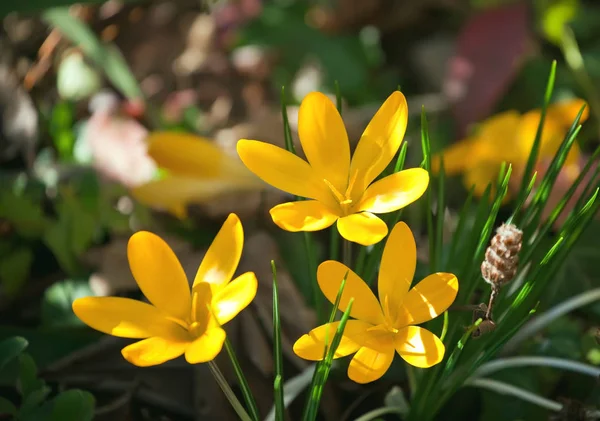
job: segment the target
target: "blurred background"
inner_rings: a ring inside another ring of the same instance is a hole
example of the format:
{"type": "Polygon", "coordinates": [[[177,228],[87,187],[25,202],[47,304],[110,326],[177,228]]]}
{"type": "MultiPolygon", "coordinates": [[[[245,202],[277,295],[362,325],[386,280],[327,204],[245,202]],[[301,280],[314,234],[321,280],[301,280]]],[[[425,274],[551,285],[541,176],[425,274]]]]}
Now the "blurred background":
{"type": "MultiPolygon", "coordinates": [[[[157,132],[194,134],[218,145],[224,157],[237,165],[235,142],[243,137],[283,145],[282,100],[295,137],[298,103],[312,90],[342,97],[344,120],[353,145],[383,100],[398,87],[408,97],[409,115],[407,168],[420,165],[420,113],[426,108],[434,153],[472,134],[480,122],[507,109],[523,112],[541,107],[552,60],[558,63],[553,101],[582,98],[590,105],[590,116],[577,139],[584,155],[595,149],[600,138],[600,3],[596,0],[303,0],[196,0],[90,1],[74,5],[68,0],[3,1],[0,10],[0,339],[18,335],[28,339],[34,377],[46,383],[53,394],[67,388],[80,388],[94,394],[97,420],[208,420],[235,419],[225,399],[205,366],[189,366],[181,359],[153,368],[140,369],[125,363],[118,350],[130,341],[105,337],[82,325],[70,309],[74,298],[90,295],[141,296],[127,265],[126,246],[130,234],[144,228],[160,234],[171,246],[192,278],[210,241],[230,211],[240,214],[247,235],[241,271],[254,270],[261,283],[256,301],[228,329],[263,414],[272,406],[271,295],[270,259],[278,262],[287,379],[303,373],[309,365],[292,354],[291,344],[314,325],[302,237],[276,230],[267,213],[270,206],[288,199],[280,192],[203,177],[199,168],[196,181],[174,192],[154,182],[177,175],[148,154],[146,139],[157,132]]],[[[406,381],[399,360],[382,380],[364,387],[347,381],[345,369],[333,370],[321,411],[324,420],[351,420],[374,408],[395,404],[392,386],[406,381]]],[[[566,357],[600,365],[600,354],[591,327],[600,324],[600,306],[592,306],[555,324],[543,335],[526,343],[527,353],[566,357]]],[[[467,388],[439,419],[544,420],[547,414],[535,406],[467,388]]],[[[598,386],[594,381],[541,370],[519,369],[500,372],[515,384],[540,394],[598,404],[598,386]]],[[[592,226],[558,277],[571,280],[546,291],[549,304],[597,285],[597,224],[592,226]]],[[[11,364],[0,374],[0,395],[13,402],[21,402],[15,378],[23,378],[23,365],[11,364]]],[[[447,180],[448,230],[467,193],[458,175],[447,180]]],[[[415,230],[421,258],[427,256],[425,230],[415,230]]],[[[415,207],[404,215],[417,228],[421,210],[415,207]]],[[[292,419],[299,419],[303,398],[291,405],[292,419]]],[[[317,252],[324,256],[328,236],[324,233],[317,252]]],[[[221,366],[235,383],[225,356],[221,366]]],[[[558,198],[569,187],[558,185],[558,198]]],[[[393,414],[379,419],[399,419],[393,414]]]]}

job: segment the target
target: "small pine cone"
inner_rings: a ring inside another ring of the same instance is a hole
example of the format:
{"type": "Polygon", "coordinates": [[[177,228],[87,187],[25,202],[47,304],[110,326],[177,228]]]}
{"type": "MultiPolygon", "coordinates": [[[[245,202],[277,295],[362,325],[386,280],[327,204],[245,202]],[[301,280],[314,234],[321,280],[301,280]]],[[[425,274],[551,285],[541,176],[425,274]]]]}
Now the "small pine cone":
{"type": "Polygon", "coordinates": [[[485,259],[482,263],[481,268],[481,272],[484,280],[488,283],[497,287],[500,287],[514,278],[518,268],[518,254],[522,245],[522,231],[512,224],[502,224],[497,230],[496,235],[492,238],[490,246],[486,249],[485,259]]]}

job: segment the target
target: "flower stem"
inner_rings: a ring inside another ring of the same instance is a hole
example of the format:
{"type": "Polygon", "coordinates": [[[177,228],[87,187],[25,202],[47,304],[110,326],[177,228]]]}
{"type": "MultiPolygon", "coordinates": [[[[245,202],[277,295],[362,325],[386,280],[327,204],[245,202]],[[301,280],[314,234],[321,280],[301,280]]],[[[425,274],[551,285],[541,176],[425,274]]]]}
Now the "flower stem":
{"type": "Polygon", "coordinates": [[[241,368],[234,351],[228,338],[226,338],[224,344],[228,355],[230,359],[237,377],[240,384],[246,405],[251,415],[251,421],[259,421],[260,417],[259,415],[257,406],[252,394],[252,392],[246,379],[241,368]]]}
{"type": "Polygon", "coordinates": [[[342,257],[343,261],[343,262],[348,268],[352,268],[352,244],[349,240],[344,240],[343,253],[342,257]]]}
{"type": "Polygon", "coordinates": [[[232,406],[236,413],[242,421],[253,421],[244,408],[227,382],[225,378],[220,370],[214,361],[209,361],[208,365],[215,380],[222,390],[232,406]]]}
{"type": "Polygon", "coordinates": [[[465,384],[465,386],[479,387],[480,388],[485,389],[506,395],[510,395],[531,403],[552,411],[557,412],[561,411],[563,407],[563,404],[548,399],[518,387],[499,381],[488,379],[470,379],[465,384]]]}

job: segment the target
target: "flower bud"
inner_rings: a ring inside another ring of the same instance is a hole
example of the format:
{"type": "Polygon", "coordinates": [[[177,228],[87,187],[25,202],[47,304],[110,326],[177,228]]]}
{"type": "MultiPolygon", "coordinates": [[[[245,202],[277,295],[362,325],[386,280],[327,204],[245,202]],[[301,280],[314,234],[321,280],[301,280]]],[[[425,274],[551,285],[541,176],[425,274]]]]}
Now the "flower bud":
{"type": "Polygon", "coordinates": [[[503,224],[497,230],[496,235],[492,238],[490,246],[486,249],[485,258],[481,266],[481,271],[483,279],[493,287],[498,288],[512,280],[516,274],[518,267],[518,254],[522,245],[522,231],[512,224],[503,224]]]}

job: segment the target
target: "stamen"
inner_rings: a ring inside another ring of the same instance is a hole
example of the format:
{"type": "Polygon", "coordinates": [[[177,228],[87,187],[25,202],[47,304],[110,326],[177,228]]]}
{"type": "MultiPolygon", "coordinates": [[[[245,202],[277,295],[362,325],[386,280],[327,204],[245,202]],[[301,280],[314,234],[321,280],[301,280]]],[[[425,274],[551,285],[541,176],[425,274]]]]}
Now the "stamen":
{"type": "Polygon", "coordinates": [[[327,185],[334,195],[336,199],[340,204],[345,200],[346,200],[344,196],[335,188],[335,186],[326,179],[322,179],[325,183],[327,185]]]}

